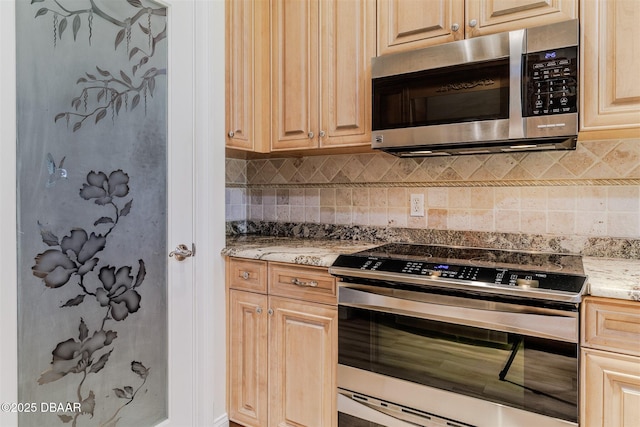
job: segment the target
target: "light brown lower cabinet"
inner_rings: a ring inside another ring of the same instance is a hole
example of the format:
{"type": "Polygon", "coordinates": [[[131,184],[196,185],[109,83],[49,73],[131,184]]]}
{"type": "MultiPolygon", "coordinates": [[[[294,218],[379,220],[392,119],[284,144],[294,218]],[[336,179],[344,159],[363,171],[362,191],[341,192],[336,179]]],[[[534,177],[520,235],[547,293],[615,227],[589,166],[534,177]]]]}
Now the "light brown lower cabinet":
{"type": "Polygon", "coordinates": [[[640,302],[591,297],[587,297],[583,303],[582,324],[581,376],[582,380],[581,395],[581,427],[640,427],[640,302]]]}
{"type": "Polygon", "coordinates": [[[337,308],[335,304],[325,304],[286,296],[287,290],[279,279],[276,294],[242,290],[242,279],[255,282],[256,276],[246,272],[270,271],[257,279],[267,281],[269,277],[291,277],[291,294],[298,297],[302,287],[306,298],[313,299],[313,293],[320,283],[324,289],[318,290],[326,301],[327,281],[335,288],[335,281],[324,269],[250,260],[240,260],[229,258],[227,262],[227,282],[236,288],[228,287],[228,409],[230,420],[248,427],[285,427],[289,426],[322,427],[337,427],[336,392],[337,341],[337,308]],[[281,270],[287,274],[277,274],[281,270]]]}

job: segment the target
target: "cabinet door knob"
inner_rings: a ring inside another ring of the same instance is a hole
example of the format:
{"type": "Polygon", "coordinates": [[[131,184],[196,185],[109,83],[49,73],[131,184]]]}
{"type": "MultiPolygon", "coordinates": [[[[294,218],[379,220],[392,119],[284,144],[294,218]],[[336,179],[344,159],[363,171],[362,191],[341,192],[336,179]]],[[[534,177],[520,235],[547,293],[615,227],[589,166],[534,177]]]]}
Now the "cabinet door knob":
{"type": "Polygon", "coordinates": [[[473,27],[472,28],[476,26],[477,24],[477,20],[475,19],[473,19],[469,21],[469,27],[473,27]]]}
{"type": "Polygon", "coordinates": [[[457,32],[458,31],[460,27],[458,23],[454,23],[453,25],[452,23],[451,29],[453,32],[457,32]]]}
{"type": "Polygon", "coordinates": [[[321,130],[319,133],[319,137],[324,138],[326,134],[324,130],[321,130]]]}
{"type": "Polygon", "coordinates": [[[261,307],[257,307],[256,309],[256,313],[261,314],[263,310],[262,309],[261,307]]]}
{"type": "Polygon", "coordinates": [[[313,139],[314,135],[314,134],[311,130],[308,134],[309,139],[313,139]]]}
{"type": "Polygon", "coordinates": [[[234,131],[229,131],[228,133],[228,137],[233,138],[235,134],[234,131]]]}
{"type": "Polygon", "coordinates": [[[273,315],[273,309],[269,308],[267,312],[269,316],[270,315],[273,315]]]}

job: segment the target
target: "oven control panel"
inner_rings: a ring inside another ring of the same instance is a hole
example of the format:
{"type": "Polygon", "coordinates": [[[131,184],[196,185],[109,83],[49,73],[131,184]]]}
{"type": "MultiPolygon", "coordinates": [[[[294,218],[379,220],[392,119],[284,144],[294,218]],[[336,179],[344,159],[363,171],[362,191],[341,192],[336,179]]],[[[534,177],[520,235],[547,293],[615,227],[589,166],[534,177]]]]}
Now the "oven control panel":
{"type": "MultiPolygon", "coordinates": [[[[565,274],[480,266],[433,262],[404,260],[372,257],[362,258],[340,256],[333,265],[352,268],[373,273],[377,272],[393,274],[396,281],[402,281],[402,277],[410,277],[423,276],[433,282],[440,280],[454,280],[488,285],[506,286],[524,288],[538,288],[569,292],[580,292],[585,283],[585,277],[565,274]]],[[[384,279],[389,279],[387,274],[384,279]]]]}

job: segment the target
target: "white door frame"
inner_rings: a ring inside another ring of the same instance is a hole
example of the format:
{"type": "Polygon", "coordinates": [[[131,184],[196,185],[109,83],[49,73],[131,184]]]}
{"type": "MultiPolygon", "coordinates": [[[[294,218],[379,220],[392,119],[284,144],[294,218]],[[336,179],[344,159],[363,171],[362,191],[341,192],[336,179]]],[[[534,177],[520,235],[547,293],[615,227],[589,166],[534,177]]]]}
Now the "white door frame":
{"type": "MultiPolygon", "coordinates": [[[[169,355],[171,363],[179,361],[184,368],[181,372],[169,371],[169,392],[185,395],[179,402],[170,398],[169,421],[162,424],[168,426],[228,426],[225,410],[225,322],[224,265],[220,253],[225,244],[224,215],[224,112],[224,0],[170,0],[173,11],[192,24],[189,28],[181,29],[170,36],[170,42],[182,46],[177,55],[170,56],[169,70],[179,71],[178,61],[189,61],[193,66],[190,74],[179,76],[191,80],[192,113],[186,117],[180,111],[180,120],[170,120],[168,140],[179,141],[190,137],[194,142],[193,150],[185,154],[193,156],[194,169],[190,171],[169,171],[170,179],[184,175],[195,182],[194,192],[185,199],[194,203],[194,216],[185,221],[191,230],[169,229],[168,246],[183,243],[184,236],[192,236],[197,248],[196,257],[183,263],[170,265],[170,279],[182,269],[188,269],[195,282],[192,288],[176,288],[177,283],[171,283],[169,297],[191,298],[193,311],[181,320],[181,331],[169,329],[169,339],[180,339],[186,348],[169,355]],[[184,334],[184,325],[190,325],[191,334],[184,334]]],[[[16,149],[15,0],[0,0],[0,113],[0,267],[0,403],[17,401],[17,318],[16,149]]],[[[17,425],[17,414],[0,411],[0,426],[17,425]]],[[[169,316],[185,316],[169,310],[169,316]]],[[[169,216],[178,216],[180,212],[170,211],[169,216]]],[[[179,93],[170,93],[170,97],[183,95],[179,93]]]]}

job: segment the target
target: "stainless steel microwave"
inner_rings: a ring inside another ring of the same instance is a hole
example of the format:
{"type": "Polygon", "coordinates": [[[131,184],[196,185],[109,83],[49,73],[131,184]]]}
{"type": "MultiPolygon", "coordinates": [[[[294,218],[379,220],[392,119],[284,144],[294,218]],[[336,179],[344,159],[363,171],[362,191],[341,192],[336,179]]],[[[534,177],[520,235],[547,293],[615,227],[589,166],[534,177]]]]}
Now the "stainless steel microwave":
{"type": "Polygon", "coordinates": [[[577,19],[549,25],[490,35],[438,45],[417,50],[381,56],[372,59],[372,147],[400,156],[421,156],[566,149],[575,149],[578,130],[579,82],[578,59],[579,27],[577,19]]]}

